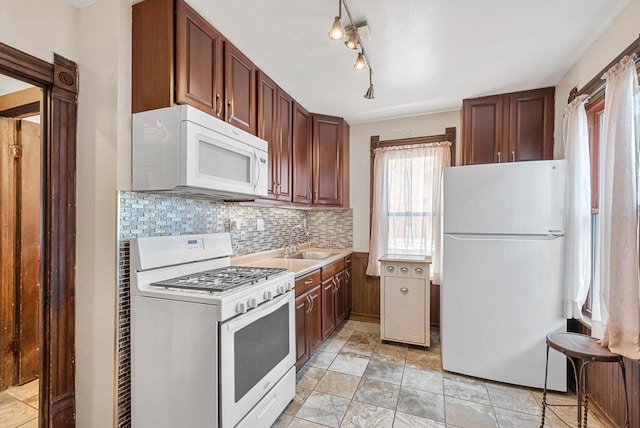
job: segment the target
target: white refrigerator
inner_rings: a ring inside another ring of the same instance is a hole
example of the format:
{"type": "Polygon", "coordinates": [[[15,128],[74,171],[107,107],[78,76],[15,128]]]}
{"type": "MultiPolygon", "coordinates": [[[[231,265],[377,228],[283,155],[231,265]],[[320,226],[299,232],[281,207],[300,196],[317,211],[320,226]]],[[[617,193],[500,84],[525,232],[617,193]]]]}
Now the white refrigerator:
{"type": "MultiPolygon", "coordinates": [[[[546,348],[546,334],[555,331],[566,331],[566,321],[562,312],[562,274],[564,242],[564,212],[566,161],[556,160],[466,166],[447,168],[444,174],[444,213],[443,268],[441,290],[441,333],[443,370],[511,384],[540,388],[544,387],[546,348]]],[[[548,389],[566,391],[566,359],[562,354],[550,349],[548,389]]]]}

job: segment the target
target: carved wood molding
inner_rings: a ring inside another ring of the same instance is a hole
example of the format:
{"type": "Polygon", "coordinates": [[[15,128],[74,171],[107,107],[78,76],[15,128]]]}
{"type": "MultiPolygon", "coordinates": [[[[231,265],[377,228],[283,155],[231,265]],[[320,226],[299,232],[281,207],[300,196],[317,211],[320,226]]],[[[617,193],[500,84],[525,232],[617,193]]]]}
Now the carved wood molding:
{"type": "Polygon", "coordinates": [[[44,104],[41,113],[43,117],[43,161],[42,188],[44,209],[43,216],[44,228],[42,239],[43,278],[41,292],[41,354],[39,423],[41,427],[75,427],[75,322],[74,299],[75,264],[75,197],[77,104],[78,83],[77,68],[75,63],[56,54],[52,64],[0,43],[0,73],[29,83],[42,88],[44,104]]]}

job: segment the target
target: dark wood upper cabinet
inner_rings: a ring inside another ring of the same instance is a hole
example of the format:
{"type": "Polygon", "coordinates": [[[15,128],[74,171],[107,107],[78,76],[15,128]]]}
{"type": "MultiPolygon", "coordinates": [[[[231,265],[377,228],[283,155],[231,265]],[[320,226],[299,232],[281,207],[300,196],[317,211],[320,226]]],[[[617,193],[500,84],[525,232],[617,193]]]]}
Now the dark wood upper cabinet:
{"type": "Polygon", "coordinates": [[[277,85],[267,76],[263,72],[259,71],[257,77],[258,84],[257,95],[257,136],[267,141],[268,145],[269,166],[268,171],[269,176],[268,181],[268,198],[273,199],[277,199],[278,181],[278,155],[279,143],[277,140],[278,136],[276,131],[277,125],[276,113],[277,111],[277,85]]]}
{"type": "Polygon", "coordinates": [[[462,160],[464,165],[548,159],[552,159],[553,153],[554,87],[463,100],[463,115],[462,160]]]}
{"type": "Polygon", "coordinates": [[[251,61],[229,42],[225,40],[224,47],[224,61],[225,69],[224,73],[225,105],[226,120],[233,125],[250,133],[256,136],[257,130],[256,99],[256,67],[251,61]]]}
{"type": "Polygon", "coordinates": [[[312,200],[312,120],[310,113],[306,111],[303,107],[294,101],[293,106],[293,202],[303,204],[311,204],[312,200]]]}
{"type": "Polygon", "coordinates": [[[176,77],[177,81],[176,90],[176,102],[189,104],[217,117],[222,118],[223,64],[223,36],[219,33],[206,21],[192,9],[182,1],[178,1],[176,5],[176,77]]]}
{"type": "Polygon", "coordinates": [[[313,205],[321,205],[340,206],[342,202],[343,132],[343,118],[313,114],[313,141],[312,145],[313,151],[313,205]]]}
{"type": "Polygon", "coordinates": [[[555,88],[551,87],[542,89],[520,92],[509,95],[509,122],[508,155],[510,161],[519,161],[553,159],[554,98],[555,88]]]}
{"type": "Polygon", "coordinates": [[[293,99],[262,72],[258,70],[258,92],[257,96],[258,132],[258,137],[265,139],[269,144],[269,185],[267,198],[280,201],[291,202],[292,168],[292,121],[293,99]]]}

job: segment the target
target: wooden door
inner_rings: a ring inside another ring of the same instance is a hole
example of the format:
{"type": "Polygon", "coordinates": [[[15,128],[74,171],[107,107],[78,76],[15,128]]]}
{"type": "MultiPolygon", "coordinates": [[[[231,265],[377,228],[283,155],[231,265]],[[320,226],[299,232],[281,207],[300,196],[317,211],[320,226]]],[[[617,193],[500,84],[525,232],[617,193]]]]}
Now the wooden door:
{"type": "Polygon", "coordinates": [[[17,143],[17,128],[15,119],[0,118],[0,279],[0,391],[5,389],[15,384],[16,378],[15,352],[17,348],[16,336],[17,332],[15,319],[16,283],[16,230],[18,223],[16,206],[18,198],[17,193],[18,172],[17,143]]]}
{"type": "Polygon", "coordinates": [[[335,328],[335,281],[334,276],[322,282],[321,288],[322,294],[321,300],[322,310],[322,337],[324,341],[332,332],[335,328]]]}
{"type": "Polygon", "coordinates": [[[312,122],[310,114],[301,106],[295,101],[293,107],[293,202],[303,204],[311,204],[312,200],[312,142],[311,138],[312,132],[312,122]]]}
{"type": "Polygon", "coordinates": [[[292,170],[293,166],[292,151],[292,146],[293,142],[292,138],[293,124],[292,126],[293,114],[293,100],[288,94],[278,87],[276,92],[277,100],[277,114],[276,139],[278,143],[278,200],[291,202],[292,198],[292,170]]]}
{"type": "Polygon", "coordinates": [[[463,130],[462,135],[462,159],[463,165],[482,164],[507,161],[504,145],[503,110],[503,96],[498,95],[479,98],[463,100],[462,121],[463,130]]]}
{"type": "Polygon", "coordinates": [[[234,46],[226,40],[224,43],[224,73],[225,111],[226,121],[256,136],[257,133],[256,94],[256,66],[234,46]]]}
{"type": "Polygon", "coordinates": [[[313,151],[313,205],[339,206],[342,204],[342,159],[343,119],[336,117],[313,114],[313,141],[312,145],[313,151]]]}
{"type": "Polygon", "coordinates": [[[345,319],[347,311],[347,288],[345,285],[345,274],[343,270],[335,276],[337,286],[335,294],[335,310],[336,326],[338,325],[345,319]]]}
{"type": "Polygon", "coordinates": [[[269,165],[268,169],[267,198],[272,199],[277,199],[278,191],[278,183],[280,180],[279,165],[280,143],[278,138],[276,117],[277,109],[277,86],[271,79],[262,72],[258,71],[257,79],[258,83],[257,100],[257,111],[258,117],[257,122],[258,132],[257,136],[268,142],[268,149],[269,165]]]}
{"type": "Polygon", "coordinates": [[[310,356],[316,351],[323,342],[322,319],[321,288],[321,284],[319,284],[307,293],[310,299],[311,306],[307,315],[307,331],[306,331],[308,350],[310,356]]]}
{"type": "Polygon", "coordinates": [[[520,161],[553,159],[554,98],[555,87],[546,88],[509,94],[509,120],[508,161],[520,161]]]}
{"type": "Polygon", "coordinates": [[[19,274],[17,290],[18,296],[18,359],[18,381],[20,385],[38,378],[40,369],[40,343],[39,326],[41,270],[41,159],[42,149],[40,129],[40,125],[22,119],[20,129],[20,137],[21,153],[19,173],[19,217],[20,221],[19,234],[19,274]]]}
{"type": "Polygon", "coordinates": [[[205,20],[183,1],[178,0],[176,6],[176,102],[189,104],[219,118],[223,117],[222,93],[223,87],[223,36],[219,33],[205,20]]]}
{"type": "Polygon", "coordinates": [[[309,305],[308,300],[308,293],[306,293],[296,298],[295,303],[295,320],[296,350],[296,368],[298,369],[308,360],[309,356],[306,333],[308,329],[307,324],[307,313],[309,305]]]}
{"type": "Polygon", "coordinates": [[[14,119],[0,118],[0,169],[2,185],[0,189],[0,252],[2,279],[0,305],[0,390],[16,384],[23,384],[37,378],[40,368],[39,302],[41,275],[40,255],[41,219],[41,160],[42,150],[39,124],[14,119]]]}

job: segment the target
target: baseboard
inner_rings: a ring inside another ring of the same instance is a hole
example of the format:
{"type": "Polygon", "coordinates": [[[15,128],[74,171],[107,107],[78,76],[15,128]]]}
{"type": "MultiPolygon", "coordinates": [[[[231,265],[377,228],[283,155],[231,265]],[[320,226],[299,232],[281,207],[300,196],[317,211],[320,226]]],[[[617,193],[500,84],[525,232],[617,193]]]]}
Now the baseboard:
{"type": "Polygon", "coordinates": [[[349,317],[350,320],[358,321],[371,323],[375,323],[379,324],[380,320],[379,316],[372,315],[366,314],[361,314],[353,313],[353,311],[349,317]]]}

